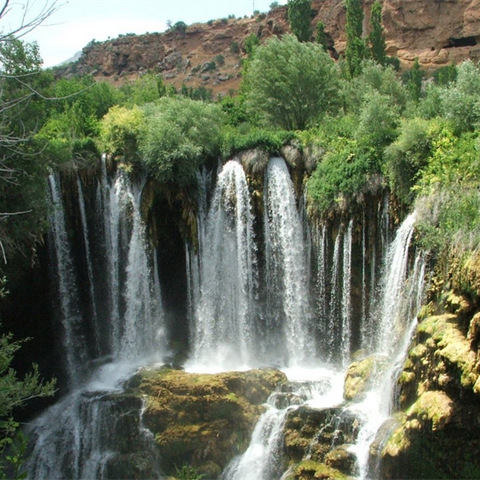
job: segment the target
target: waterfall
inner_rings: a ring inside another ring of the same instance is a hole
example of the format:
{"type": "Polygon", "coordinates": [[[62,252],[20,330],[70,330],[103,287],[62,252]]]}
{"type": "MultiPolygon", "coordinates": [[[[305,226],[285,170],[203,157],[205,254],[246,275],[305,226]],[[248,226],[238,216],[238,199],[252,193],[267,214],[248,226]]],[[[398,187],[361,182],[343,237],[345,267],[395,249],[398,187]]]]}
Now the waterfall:
{"type": "Polygon", "coordinates": [[[101,219],[104,227],[92,230],[87,229],[87,214],[83,186],[78,182],[81,236],[84,246],[83,259],[80,263],[87,265],[85,281],[93,283],[94,275],[104,290],[96,289],[91,283],[88,288],[90,305],[79,305],[76,281],[81,269],[71,257],[62,198],[57,177],[50,175],[49,181],[53,207],[51,226],[51,244],[54,254],[64,333],[63,341],[69,378],[69,393],[32,423],[29,433],[34,442],[33,450],[28,461],[29,479],[96,478],[125,478],[139,474],[123,471],[124,465],[136,465],[135,457],[149,452],[142,464],[140,475],[159,479],[158,462],[150,445],[155,441],[147,434],[141,422],[142,402],[138,399],[122,395],[122,385],[139,366],[159,358],[166,352],[164,334],[165,329],[156,255],[149,253],[140,211],[140,200],[145,178],[133,183],[121,170],[110,180],[103,158],[101,180],[98,185],[93,207],[101,219]],[[99,351],[89,353],[84,341],[90,336],[91,322],[85,320],[92,311],[97,311],[96,333],[107,334],[109,342],[99,342],[99,351]],[[91,250],[106,260],[93,267],[91,250]],[[88,360],[98,365],[88,378],[86,365],[88,360]],[[109,308],[94,310],[93,305],[107,303],[109,308]],[[85,310],[82,321],[81,307],[85,310]],[[132,457],[126,461],[126,453],[132,457]]]}
{"type": "Polygon", "coordinates": [[[340,404],[342,397],[343,381],[336,371],[319,368],[311,369],[294,368],[285,370],[291,382],[289,392],[278,391],[271,394],[265,405],[266,410],[261,416],[254,429],[249,446],[245,453],[234,458],[223,472],[220,480],[279,480],[284,472],[286,465],[283,453],[283,431],[285,422],[289,413],[300,406],[307,405],[317,408],[340,404]]]}
{"type": "Polygon", "coordinates": [[[242,167],[237,161],[231,160],[225,164],[218,178],[207,220],[199,267],[200,287],[200,299],[194,313],[193,350],[194,363],[226,368],[236,368],[252,364],[256,358],[256,349],[254,332],[255,298],[258,283],[253,230],[253,219],[246,177],[242,167]]]}
{"type": "Polygon", "coordinates": [[[101,349],[100,344],[100,339],[101,335],[98,316],[96,301],[95,284],[94,279],[92,258],[90,246],[89,233],[83,188],[79,177],[77,175],[77,185],[79,205],[81,224],[83,235],[83,240],[85,252],[85,256],[87,267],[88,280],[89,288],[89,292],[92,316],[92,321],[94,328],[94,333],[97,353],[98,355],[101,349]]]}
{"type": "Polygon", "coordinates": [[[342,294],[342,322],[341,329],[342,333],[341,342],[341,358],[343,366],[347,366],[350,359],[351,341],[351,274],[352,240],[353,220],[350,220],[343,241],[343,271],[342,294]]]}
{"type": "Polygon", "coordinates": [[[402,331],[402,325],[399,325],[399,315],[402,303],[402,292],[407,273],[409,247],[414,228],[416,217],[415,213],[411,213],[404,221],[398,230],[395,238],[388,250],[385,261],[385,270],[382,282],[381,299],[377,313],[379,320],[379,324],[376,329],[376,350],[379,352],[389,354],[397,343],[398,338],[402,331]]]}
{"type": "Polygon", "coordinates": [[[320,336],[319,341],[323,352],[327,352],[328,342],[328,311],[327,288],[327,232],[326,225],[322,223],[321,228],[314,229],[313,244],[316,248],[315,252],[317,260],[316,266],[317,270],[316,283],[316,300],[316,313],[319,324],[319,332],[320,336]]]}
{"type": "Polygon", "coordinates": [[[265,181],[264,200],[265,249],[267,278],[267,305],[268,335],[273,335],[277,332],[284,336],[277,345],[277,351],[284,365],[299,365],[312,360],[315,355],[315,344],[312,329],[312,313],[310,309],[308,268],[302,223],[297,209],[293,185],[285,161],[280,158],[271,158],[268,164],[265,181]],[[284,351],[284,355],[280,355],[279,345],[284,351]]]}
{"type": "Polygon", "coordinates": [[[335,358],[336,350],[338,347],[338,329],[339,308],[340,275],[340,248],[342,235],[340,231],[339,231],[336,236],[334,247],[331,274],[331,284],[328,323],[329,321],[328,336],[329,340],[328,345],[329,349],[328,353],[330,361],[335,358]]]}
{"type": "Polygon", "coordinates": [[[73,387],[81,384],[85,377],[85,364],[87,360],[87,352],[86,341],[81,329],[82,318],[79,309],[79,301],[70,244],[68,238],[64,212],[58,176],[51,174],[48,179],[53,207],[51,216],[50,243],[55,263],[55,270],[60,308],[59,314],[63,335],[63,348],[69,386],[73,387]]]}
{"type": "Polygon", "coordinates": [[[388,365],[367,394],[365,400],[350,407],[359,415],[361,426],[356,445],[350,448],[357,456],[360,473],[359,479],[367,479],[368,471],[369,447],[381,425],[392,413],[394,385],[404,362],[411,339],[417,323],[416,315],[421,305],[425,272],[425,261],[423,256],[420,252],[416,257],[411,274],[407,275],[408,255],[415,222],[415,212],[406,218],[398,230],[394,239],[388,248],[385,265],[387,266],[382,279],[381,299],[379,303],[381,307],[381,316],[378,321],[378,342],[377,352],[385,354],[388,365]]]}
{"type": "Polygon", "coordinates": [[[234,459],[226,469],[222,475],[221,480],[265,480],[278,479],[284,471],[282,457],[283,435],[283,428],[289,408],[280,409],[276,407],[277,394],[273,393],[266,402],[266,411],[257,423],[253,432],[249,446],[245,454],[234,459]]]}

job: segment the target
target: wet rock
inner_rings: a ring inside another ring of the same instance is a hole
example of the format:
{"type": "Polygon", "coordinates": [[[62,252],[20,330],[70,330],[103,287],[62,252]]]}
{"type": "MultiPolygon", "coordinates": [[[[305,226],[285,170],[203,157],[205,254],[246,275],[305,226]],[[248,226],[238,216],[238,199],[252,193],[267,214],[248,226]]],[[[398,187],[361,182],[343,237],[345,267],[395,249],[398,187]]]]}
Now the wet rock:
{"type": "Polygon", "coordinates": [[[388,362],[386,358],[382,356],[370,356],[360,361],[355,362],[350,365],[345,376],[344,391],[344,398],[349,401],[354,400],[358,401],[365,397],[366,393],[374,386],[385,372],[388,362]]]}
{"type": "Polygon", "coordinates": [[[347,446],[341,445],[343,446],[338,447],[329,452],[325,457],[324,463],[328,466],[334,468],[339,471],[344,472],[350,475],[355,475],[357,472],[356,458],[355,454],[350,451],[347,446]]]}
{"type": "Polygon", "coordinates": [[[146,405],[143,417],[144,424],[153,433],[162,464],[167,473],[175,474],[175,466],[187,464],[194,466],[199,472],[211,475],[222,470],[234,456],[243,452],[248,446],[251,434],[256,422],[264,409],[263,404],[274,390],[287,380],[285,375],[277,370],[253,370],[245,372],[231,372],[216,374],[195,374],[163,367],[155,370],[142,370],[128,382],[127,388],[139,395],[145,395],[146,405]]]}

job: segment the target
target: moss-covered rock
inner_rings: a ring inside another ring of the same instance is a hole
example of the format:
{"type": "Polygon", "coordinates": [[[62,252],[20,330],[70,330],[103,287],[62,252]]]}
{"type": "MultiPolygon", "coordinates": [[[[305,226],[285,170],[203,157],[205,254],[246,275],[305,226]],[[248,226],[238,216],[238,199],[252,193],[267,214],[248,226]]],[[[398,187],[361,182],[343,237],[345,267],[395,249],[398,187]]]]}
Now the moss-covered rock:
{"type": "Polygon", "coordinates": [[[292,476],[288,478],[294,480],[348,480],[352,478],[329,466],[312,460],[305,460],[301,462],[294,468],[292,476]]]}
{"type": "Polygon", "coordinates": [[[264,409],[262,405],[277,387],[287,381],[284,374],[275,370],[253,370],[245,372],[231,372],[216,374],[195,374],[163,367],[155,370],[143,369],[129,381],[127,387],[132,391],[146,397],[146,404],[143,416],[144,425],[153,433],[165,473],[174,475],[176,466],[188,464],[193,466],[200,472],[214,479],[234,456],[242,452],[247,448],[253,428],[264,409]]]}
{"type": "Polygon", "coordinates": [[[320,472],[337,472],[344,476],[354,474],[356,461],[355,456],[349,452],[347,446],[355,442],[358,431],[358,425],[355,415],[341,407],[334,407],[322,409],[316,409],[306,406],[302,406],[288,413],[284,431],[284,442],[286,455],[291,463],[297,463],[305,465],[315,465],[314,473],[302,467],[292,478],[331,478],[320,476],[320,472]],[[311,460],[312,464],[304,462],[305,458],[311,460]],[[307,476],[307,470],[314,476],[307,476]]]}
{"type": "Polygon", "coordinates": [[[451,292],[443,294],[436,306],[430,309],[438,314],[424,317],[418,326],[413,343],[399,378],[400,390],[400,405],[403,411],[397,418],[398,424],[381,448],[381,477],[386,479],[397,478],[480,478],[480,396],[478,333],[480,322],[480,314],[476,314],[470,301],[466,296],[451,292]]]}
{"type": "Polygon", "coordinates": [[[388,362],[386,358],[378,355],[373,355],[353,363],[349,367],[345,376],[344,391],[344,398],[347,400],[361,400],[371,388],[379,379],[385,371],[388,362]]]}

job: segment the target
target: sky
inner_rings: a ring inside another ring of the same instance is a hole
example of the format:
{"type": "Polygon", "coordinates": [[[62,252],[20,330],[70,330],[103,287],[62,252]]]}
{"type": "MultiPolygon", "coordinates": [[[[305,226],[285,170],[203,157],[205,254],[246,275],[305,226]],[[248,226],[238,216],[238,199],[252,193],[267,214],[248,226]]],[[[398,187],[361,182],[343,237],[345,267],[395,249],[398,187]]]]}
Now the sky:
{"type": "MultiPolygon", "coordinates": [[[[267,13],[274,0],[56,0],[57,9],[44,23],[22,38],[26,41],[37,41],[40,47],[40,51],[45,67],[51,67],[71,58],[92,40],[101,41],[116,37],[120,34],[134,33],[139,34],[165,31],[168,20],[175,24],[178,20],[189,24],[227,17],[232,14],[237,17],[250,16],[254,10],[267,13]]],[[[11,31],[19,26],[23,15],[32,20],[46,4],[51,5],[55,0],[10,0],[10,10],[0,20],[0,28],[3,33],[11,31]]],[[[287,0],[278,0],[279,5],[287,4],[287,0]]],[[[5,3],[0,0],[0,8],[5,3]]]]}

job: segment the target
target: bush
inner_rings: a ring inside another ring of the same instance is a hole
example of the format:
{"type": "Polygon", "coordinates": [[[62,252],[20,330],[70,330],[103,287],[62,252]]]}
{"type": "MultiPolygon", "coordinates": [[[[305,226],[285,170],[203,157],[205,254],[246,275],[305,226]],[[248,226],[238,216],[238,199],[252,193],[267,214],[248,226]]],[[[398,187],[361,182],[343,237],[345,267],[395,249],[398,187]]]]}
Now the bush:
{"type": "Polygon", "coordinates": [[[219,105],[196,101],[183,97],[164,97],[156,104],[144,109],[147,120],[145,128],[140,136],[139,147],[144,162],[161,182],[173,184],[183,187],[194,182],[198,168],[206,159],[211,158],[219,153],[221,140],[221,129],[224,123],[224,115],[219,105]]]}
{"type": "Polygon", "coordinates": [[[249,55],[253,53],[256,48],[260,43],[260,39],[259,38],[256,34],[253,33],[246,37],[246,38],[244,42],[244,51],[249,55]]]}
{"type": "Polygon", "coordinates": [[[233,156],[237,152],[250,149],[259,148],[266,151],[271,154],[278,153],[282,147],[297,137],[293,132],[278,130],[273,131],[254,127],[248,128],[243,133],[241,129],[231,129],[227,130],[224,139],[222,150],[222,154],[225,158],[233,156]]]}
{"type": "Polygon", "coordinates": [[[387,147],[385,151],[385,172],[387,175],[391,189],[402,202],[409,203],[413,200],[413,193],[411,189],[414,185],[418,171],[426,165],[430,152],[431,145],[430,124],[427,120],[416,118],[404,120],[400,128],[400,133],[396,141],[387,147]]]}
{"type": "Polygon", "coordinates": [[[322,162],[320,162],[307,183],[307,193],[310,207],[317,211],[322,215],[332,209],[338,208],[343,209],[356,195],[365,191],[368,185],[369,175],[378,172],[378,166],[374,158],[368,151],[362,151],[354,140],[344,139],[339,141],[336,149],[326,154],[322,162]]]}
{"type": "Polygon", "coordinates": [[[144,126],[145,117],[142,111],[136,106],[130,109],[118,106],[113,106],[101,121],[101,127],[100,138],[106,152],[129,160],[137,159],[138,151],[137,143],[140,132],[144,126]]]}

